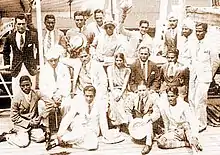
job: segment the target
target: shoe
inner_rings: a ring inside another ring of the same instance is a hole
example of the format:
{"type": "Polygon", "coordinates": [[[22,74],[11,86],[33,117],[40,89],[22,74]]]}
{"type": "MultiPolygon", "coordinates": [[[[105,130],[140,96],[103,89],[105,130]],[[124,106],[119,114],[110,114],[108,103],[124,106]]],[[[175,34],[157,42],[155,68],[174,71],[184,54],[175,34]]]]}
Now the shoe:
{"type": "Polygon", "coordinates": [[[48,151],[57,146],[58,145],[54,142],[56,141],[51,141],[53,142],[46,142],[46,150],[48,151]]]}
{"type": "Polygon", "coordinates": [[[6,141],[6,138],[4,133],[3,132],[0,136],[0,142],[6,141]]]}
{"type": "Polygon", "coordinates": [[[141,150],[142,155],[148,154],[151,150],[152,147],[148,145],[144,145],[146,146],[142,149],[142,152],[141,150]]]}
{"type": "Polygon", "coordinates": [[[199,133],[200,133],[206,130],[206,127],[204,128],[199,129],[199,133]]]}

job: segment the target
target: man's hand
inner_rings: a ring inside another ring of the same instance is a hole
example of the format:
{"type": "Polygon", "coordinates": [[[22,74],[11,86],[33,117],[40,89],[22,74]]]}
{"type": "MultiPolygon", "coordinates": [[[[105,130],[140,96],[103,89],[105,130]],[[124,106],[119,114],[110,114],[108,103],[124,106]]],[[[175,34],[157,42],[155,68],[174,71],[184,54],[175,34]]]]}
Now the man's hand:
{"type": "Polygon", "coordinates": [[[41,120],[41,116],[38,117],[30,120],[30,124],[29,125],[34,128],[37,128],[39,125],[41,120]]]}
{"type": "Polygon", "coordinates": [[[201,145],[198,140],[198,138],[194,137],[193,137],[191,142],[191,146],[196,150],[196,152],[204,150],[203,149],[201,145]]]}

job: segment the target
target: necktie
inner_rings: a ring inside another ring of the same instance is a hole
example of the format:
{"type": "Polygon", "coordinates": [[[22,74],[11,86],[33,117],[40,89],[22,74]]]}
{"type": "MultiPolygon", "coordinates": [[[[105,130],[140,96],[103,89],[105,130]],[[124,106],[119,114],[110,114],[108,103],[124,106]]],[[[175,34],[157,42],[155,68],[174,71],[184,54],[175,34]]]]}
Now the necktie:
{"type": "Polygon", "coordinates": [[[170,64],[168,70],[168,77],[170,77],[174,76],[174,70],[173,65],[170,64]]]}
{"type": "Polygon", "coordinates": [[[143,70],[144,78],[146,81],[146,66],[144,61],[143,63],[143,70]]]}
{"type": "Polygon", "coordinates": [[[196,54],[196,58],[198,58],[198,54],[200,49],[200,40],[197,45],[196,54]]]}
{"type": "Polygon", "coordinates": [[[92,105],[89,104],[88,109],[88,113],[90,114],[92,109],[92,105]]]}
{"type": "Polygon", "coordinates": [[[51,31],[48,32],[47,45],[47,50],[49,50],[50,49],[52,44],[51,41],[51,31]]]}
{"type": "Polygon", "coordinates": [[[144,105],[145,107],[144,102],[142,98],[140,101],[140,111],[143,115],[144,111],[144,105]]]}
{"type": "Polygon", "coordinates": [[[22,52],[24,44],[24,40],[23,35],[21,35],[20,40],[20,49],[22,52]]]}
{"type": "Polygon", "coordinates": [[[55,68],[54,69],[54,75],[55,83],[57,80],[57,76],[55,68]]]}

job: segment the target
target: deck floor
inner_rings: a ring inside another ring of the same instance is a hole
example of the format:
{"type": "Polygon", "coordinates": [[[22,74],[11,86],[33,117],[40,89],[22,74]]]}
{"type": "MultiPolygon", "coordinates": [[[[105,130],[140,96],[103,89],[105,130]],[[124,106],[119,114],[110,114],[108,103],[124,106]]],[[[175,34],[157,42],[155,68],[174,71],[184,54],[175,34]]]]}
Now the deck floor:
{"type": "MultiPolygon", "coordinates": [[[[117,144],[105,144],[101,142],[100,141],[99,148],[99,149],[95,151],[86,151],[82,149],[74,148],[64,148],[58,147],[51,149],[53,150],[47,151],[45,150],[44,143],[37,143],[31,142],[31,144],[26,148],[19,148],[12,146],[6,142],[1,142],[0,145],[0,155],[15,155],[13,154],[20,155],[65,155],[69,154],[78,155],[140,155],[143,145],[134,144],[131,140],[131,139],[128,135],[124,134],[126,140],[122,142],[117,144]]],[[[200,134],[199,138],[203,147],[203,151],[198,154],[201,155],[219,155],[220,153],[220,128],[208,126],[207,130],[200,134]]],[[[159,149],[156,144],[155,142],[151,151],[149,154],[154,155],[192,155],[192,153],[191,149],[187,148],[174,149],[166,150],[159,149]]],[[[11,127],[11,125],[9,117],[9,110],[2,109],[1,111],[0,109],[0,134],[5,131],[8,131],[11,127]]]]}

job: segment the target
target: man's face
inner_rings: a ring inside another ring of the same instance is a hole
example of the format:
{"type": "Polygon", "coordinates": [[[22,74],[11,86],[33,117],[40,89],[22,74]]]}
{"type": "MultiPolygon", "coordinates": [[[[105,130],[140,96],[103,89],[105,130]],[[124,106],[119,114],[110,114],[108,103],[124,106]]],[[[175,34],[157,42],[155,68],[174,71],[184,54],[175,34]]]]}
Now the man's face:
{"type": "Polygon", "coordinates": [[[169,26],[171,29],[175,29],[177,27],[178,21],[177,19],[171,19],[173,18],[169,19],[169,26]]]}
{"type": "Polygon", "coordinates": [[[81,52],[79,56],[80,60],[81,60],[82,64],[87,64],[90,60],[90,54],[88,54],[85,50],[81,52]]]}
{"type": "Polygon", "coordinates": [[[21,34],[23,34],[26,30],[27,24],[25,19],[19,20],[21,19],[16,19],[16,24],[15,24],[17,31],[21,34]]]}
{"type": "Polygon", "coordinates": [[[80,15],[81,16],[75,16],[75,23],[78,28],[82,28],[85,24],[85,21],[84,16],[80,15]]]}
{"type": "Polygon", "coordinates": [[[53,58],[49,60],[48,59],[48,63],[52,66],[51,67],[55,69],[57,67],[59,60],[59,58],[55,59],[53,58]]]}
{"type": "Polygon", "coordinates": [[[93,101],[95,97],[95,95],[93,91],[85,91],[84,95],[85,97],[86,102],[89,104],[91,104],[93,101]]]}
{"type": "Polygon", "coordinates": [[[113,27],[115,26],[111,24],[107,24],[105,27],[105,30],[108,36],[109,36],[113,35],[115,27],[113,27]]]}
{"type": "Polygon", "coordinates": [[[192,30],[187,27],[184,25],[183,24],[182,31],[183,36],[188,37],[192,32],[192,30]]]}
{"type": "Polygon", "coordinates": [[[118,68],[121,68],[123,66],[123,62],[124,63],[122,58],[118,57],[115,59],[115,63],[118,68]]]}
{"type": "Polygon", "coordinates": [[[197,26],[196,29],[196,35],[198,39],[199,40],[200,40],[204,39],[206,32],[203,28],[202,26],[197,26]]]}
{"type": "Polygon", "coordinates": [[[139,28],[141,34],[144,35],[147,33],[149,26],[147,23],[142,23],[139,28]]]}
{"type": "Polygon", "coordinates": [[[55,24],[55,19],[51,18],[48,18],[45,22],[46,29],[50,31],[54,30],[55,24]]]}
{"type": "Polygon", "coordinates": [[[149,53],[147,48],[145,49],[141,49],[139,52],[139,58],[142,60],[140,61],[146,62],[147,61],[149,57],[149,53]]]}
{"type": "Polygon", "coordinates": [[[170,90],[167,94],[168,100],[171,106],[175,106],[177,102],[177,95],[176,95],[171,91],[170,90]]]}
{"type": "Polygon", "coordinates": [[[25,80],[27,81],[23,81],[20,83],[20,87],[22,91],[26,94],[29,94],[30,93],[32,84],[31,83],[29,80],[25,80]]]}
{"type": "Polygon", "coordinates": [[[177,62],[177,58],[176,54],[172,53],[168,53],[167,55],[167,59],[169,63],[176,63],[177,62]]]}
{"type": "Polygon", "coordinates": [[[95,19],[98,25],[101,26],[103,25],[103,14],[101,13],[96,13],[95,15],[95,19]]]}
{"type": "Polygon", "coordinates": [[[148,94],[148,90],[146,86],[144,85],[139,85],[138,88],[138,94],[140,98],[145,98],[148,94]]]}

